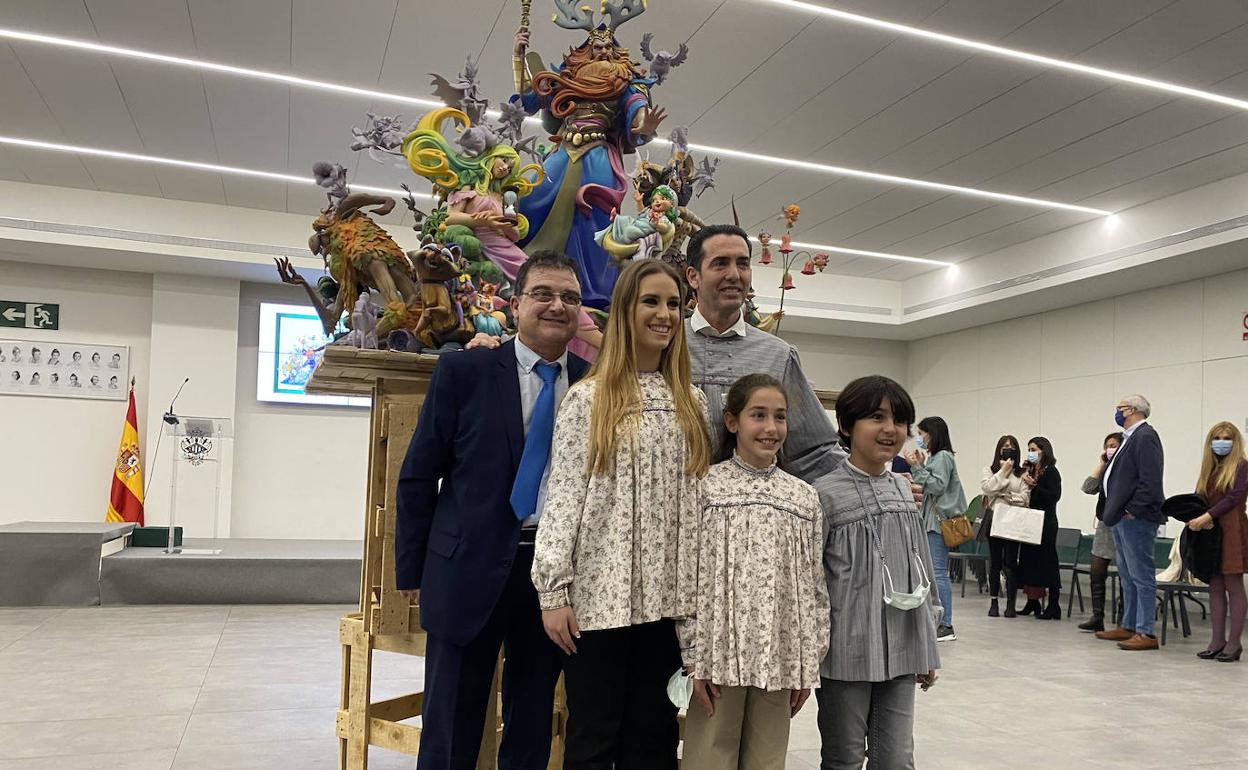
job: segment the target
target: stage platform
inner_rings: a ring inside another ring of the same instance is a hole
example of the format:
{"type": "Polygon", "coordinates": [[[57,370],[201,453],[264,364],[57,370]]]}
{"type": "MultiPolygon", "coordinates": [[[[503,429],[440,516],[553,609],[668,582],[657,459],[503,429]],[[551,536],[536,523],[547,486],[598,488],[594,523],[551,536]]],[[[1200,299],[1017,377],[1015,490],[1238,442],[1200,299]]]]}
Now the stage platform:
{"type": "Polygon", "coordinates": [[[100,598],[103,605],[140,604],[348,604],[358,603],[363,543],[350,540],[186,539],[181,554],[165,554],[164,549],[129,547],[103,558],[100,573],[100,598]]]}

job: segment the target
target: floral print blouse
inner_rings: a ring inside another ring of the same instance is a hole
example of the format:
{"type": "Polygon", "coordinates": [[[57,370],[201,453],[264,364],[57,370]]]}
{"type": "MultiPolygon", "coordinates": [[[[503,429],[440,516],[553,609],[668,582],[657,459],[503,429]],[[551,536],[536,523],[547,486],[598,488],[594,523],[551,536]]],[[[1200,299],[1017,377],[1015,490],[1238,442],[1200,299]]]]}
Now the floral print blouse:
{"type": "MultiPolygon", "coordinates": [[[[697,553],[687,544],[695,542],[699,515],[699,477],[684,473],[688,450],[667,383],[660,373],[640,373],[640,411],[619,424],[614,468],[602,476],[587,473],[589,423],[597,383],[585,379],[570,388],[557,414],[547,495],[537,534],[532,576],[543,611],[571,605],[581,631],[603,630],[693,614],[697,553]]],[[[705,417],[706,401],[700,390],[690,388],[705,417]]]]}
{"type": "Polygon", "coordinates": [[[693,667],[693,676],[724,686],[750,686],[772,691],[818,687],[820,666],[829,645],[829,602],[823,567],[823,513],[816,489],[775,466],[762,471],[735,457],[712,467],[703,483],[701,529],[698,542],[685,544],[698,550],[698,581],[696,587],[696,618],[676,621],[684,662],[693,667]]]}

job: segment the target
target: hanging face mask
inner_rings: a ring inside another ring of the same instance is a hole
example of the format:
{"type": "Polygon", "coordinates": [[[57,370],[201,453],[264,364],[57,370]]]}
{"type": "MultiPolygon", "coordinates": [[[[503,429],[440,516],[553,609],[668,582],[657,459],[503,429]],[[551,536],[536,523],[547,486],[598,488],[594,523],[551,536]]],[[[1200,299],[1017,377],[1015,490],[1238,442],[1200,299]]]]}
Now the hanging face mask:
{"type": "Polygon", "coordinates": [[[1118,447],[1109,447],[1105,449],[1105,456],[1107,460],[1111,460],[1114,456],[1118,450],[1118,447]]]}
{"type": "Polygon", "coordinates": [[[915,563],[922,580],[921,584],[912,592],[901,592],[896,590],[889,568],[884,564],[884,588],[883,601],[889,606],[899,610],[906,611],[912,610],[924,605],[927,600],[930,590],[930,583],[927,579],[925,571],[916,556],[915,563]]]}
{"type": "Polygon", "coordinates": [[[1039,459],[1039,453],[1034,451],[1029,451],[1027,457],[1027,461],[1033,465],[1038,463],[1039,459]]]}
{"type": "Polygon", "coordinates": [[[921,434],[916,434],[914,441],[916,447],[921,450],[925,450],[928,448],[926,442],[921,434]]]}
{"type": "Polygon", "coordinates": [[[1220,457],[1228,456],[1231,451],[1233,446],[1233,441],[1228,439],[1215,439],[1211,441],[1211,448],[1214,454],[1220,457]]]}
{"type": "Polygon", "coordinates": [[[1125,422],[1126,418],[1123,410],[1119,409],[1115,411],[1114,422],[1120,427],[1125,427],[1125,422]]]}
{"type": "Polygon", "coordinates": [[[676,671],[669,680],[667,687],[667,693],[670,701],[679,709],[687,709],[691,699],[693,688],[693,677],[687,676],[683,668],[676,671]]]}

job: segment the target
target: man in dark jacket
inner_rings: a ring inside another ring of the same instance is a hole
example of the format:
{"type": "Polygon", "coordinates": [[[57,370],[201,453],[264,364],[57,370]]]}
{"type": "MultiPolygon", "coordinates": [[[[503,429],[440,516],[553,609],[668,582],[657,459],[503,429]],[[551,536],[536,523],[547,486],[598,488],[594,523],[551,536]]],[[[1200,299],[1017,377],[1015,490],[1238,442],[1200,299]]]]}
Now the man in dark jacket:
{"type": "Polygon", "coordinates": [[[544,632],[537,594],[530,577],[536,531],[541,512],[556,409],[566,390],[584,374],[588,364],[565,350],[576,330],[581,298],[575,263],[553,252],[537,252],[523,264],[515,281],[512,308],[519,333],[497,348],[442,354],[433,375],[398,483],[395,546],[396,586],[420,605],[422,625],[427,632],[422,727],[417,770],[470,770],[476,766],[487,714],[495,708],[488,698],[500,646],[507,650],[502,673],[503,732],[497,758],[499,770],[545,768],[549,762],[554,693],[560,669],[559,650],[544,632]]]}
{"type": "Polygon", "coordinates": [[[1097,638],[1116,641],[1120,650],[1158,650],[1158,641],[1153,633],[1156,589],[1154,546],[1157,528],[1167,520],[1161,506],[1165,499],[1162,482],[1164,463],[1163,448],[1158,434],[1146,421],[1152,410],[1144,396],[1131,395],[1120,400],[1115,410],[1115,421],[1123,430],[1123,443],[1104,472],[1097,504],[1097,515],[1112,531],[1123,595],[1123,614],[1121,625],[1114,630],[1097,632],[1097,638]]]}

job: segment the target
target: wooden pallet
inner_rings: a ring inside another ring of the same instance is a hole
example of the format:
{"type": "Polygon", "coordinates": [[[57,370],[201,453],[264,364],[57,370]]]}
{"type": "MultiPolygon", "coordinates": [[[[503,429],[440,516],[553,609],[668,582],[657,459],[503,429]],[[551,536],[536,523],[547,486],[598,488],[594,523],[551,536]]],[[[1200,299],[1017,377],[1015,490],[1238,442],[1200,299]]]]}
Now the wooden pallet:
{"type": "MultiPolygon", "coordinates": [[[[372,397],[364,547],[358,611],[341,618],[339,634],[342,651],[341,691],[335,729],[339,740],[339,770],[367,770],[370,745],[413,756],[417,755],[421,728],[404,722],[421,715],[424,693],[416,692],[373,703],[371,696],[374,651],[423,656],[426,638],[420,626],[419,611],[396,587],[394,548],[397,481],[437,357],[426,355],[329,346],[306,387],[307,393],[372,397]]],[[[492,702],[498,704],[484,728],[477,770],[495,770],[501,725],[500,661],[494,677],[492,702]]],[[[553,718],[552,769],[562,766],[565,708],[560,686],[553,718]]]]}

